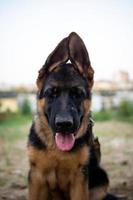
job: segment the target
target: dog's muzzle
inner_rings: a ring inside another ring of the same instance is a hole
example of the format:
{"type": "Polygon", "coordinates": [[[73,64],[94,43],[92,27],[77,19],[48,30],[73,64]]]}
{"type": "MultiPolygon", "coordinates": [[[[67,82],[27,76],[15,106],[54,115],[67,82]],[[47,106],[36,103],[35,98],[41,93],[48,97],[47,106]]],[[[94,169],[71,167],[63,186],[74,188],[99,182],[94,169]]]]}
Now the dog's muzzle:
{"type": "Polygon", "coordinates": [[[55,125],[56,131],[60,132],[67,133],[67,134],[73,132],[74,122],[73,123],[73,118],[72,117],[68,115],[69,116],[59,116],[57,115],[55,119],[55,125]]]}
{"type": "Polygon", "coordinates": [[[55,129],[56,127],[55,139],[57,147],[62,151],[70,151],[73,147],[75,142],[74,127],[74,122],[72,116],[71,116],[67,114],[68,115],[61,116],[57,115],[55,119],[55,129]]]}

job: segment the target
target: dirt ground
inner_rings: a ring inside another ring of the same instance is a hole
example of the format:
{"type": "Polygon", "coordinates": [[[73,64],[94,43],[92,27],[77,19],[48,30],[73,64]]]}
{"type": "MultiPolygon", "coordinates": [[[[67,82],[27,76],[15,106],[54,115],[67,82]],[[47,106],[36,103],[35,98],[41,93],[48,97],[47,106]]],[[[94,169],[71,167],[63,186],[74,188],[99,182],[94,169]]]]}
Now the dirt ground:
{"type": "MultiPolygon", "coordinates": [[[[101,164],[107,171],[109,175],[110,179],[110,191],[117,195],[121,200],[133,200],[133,125],[131,124],[121,122],[110,121],[106,122],[96,122],[94,129],[95,134],[99,137],[102,149],[102,160],[101,164]]],[[[15,140],[9,141],[12,139],[4,138],[0,138],[0,200],[26,200],[27,188],[27,184],[28,162],[26,153],[26,146],[27,134],[30,124],[19,127],[21,129],[17,131],[23,132],[23,136],[19,138],[19,137],[15,140]]],[[[7,131],[11,131],[7,129],[7,131]]],[[[13,128],[11,132],[14,130],[13,128]]]]}
{"type": "Polygon", "coordinates": [[[115,194],[120,198],[118,199],[129,200],[133,200],[133,124],[111,121],[113,122],[108,122],[96,123],[96,125],[94,129],[95,134],[99,137],[101,143],[102,153],[102,165],[107,171],[109,175],[110,179],[110,191],[115,194]]]}

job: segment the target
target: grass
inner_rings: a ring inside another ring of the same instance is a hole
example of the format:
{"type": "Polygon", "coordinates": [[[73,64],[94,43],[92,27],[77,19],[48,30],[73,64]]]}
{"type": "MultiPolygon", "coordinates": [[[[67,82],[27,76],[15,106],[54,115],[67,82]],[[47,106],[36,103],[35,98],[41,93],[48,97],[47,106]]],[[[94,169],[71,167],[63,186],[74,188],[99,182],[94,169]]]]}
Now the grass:
{"type": "Polygon", "coordinates": [[[133,123],[133,103],[130,101],[125,99],[125,100],[123,99],[120,103],[118,107],[113,109],[104,110],[94,113],[94,120],[98,121],[102,121],[113,120],[111,119],[115,120],[125,122],[133,123]]]}
{"type": "Polygon", "coordinates": [[[10,115],[5,114],[2,116],[0,116],[1,120],[0,121],[0,139],[4,140],[6,142],[12,142],[24,137],[25,137],[25,134],[27,130],[27,124],[31,123],[32,117],[31,115],[23,116],[25,115],[15,114],[8,114],[10,115]]]}
{"type": "Polygon", "coordinates": [[[27,123],[29,121],[33,118],[32,117],[31,115],[23,115],[19,113],[3,113],[1,114],[0,115],[0,126],[15,126],[27,123]]]}
{"type": "Polygon", "coordinates": [[[114,120],[124,122],[133,123],[133,113],[129,115],[128,114],[126,115],[121,114],[116,110],[106,110],[104,111],[94,112],[93,115],[93,119],[96,121],[103,121],[114,120]]]}
{"type": "Polygon", "coordinates": [[[104,111],[94,112],[93,115],[94,120],[99,121],[104,121],[111,120],[113,116],[111,115],[113,115],[111,111],[107,110],[109,111],[104,111]]]}

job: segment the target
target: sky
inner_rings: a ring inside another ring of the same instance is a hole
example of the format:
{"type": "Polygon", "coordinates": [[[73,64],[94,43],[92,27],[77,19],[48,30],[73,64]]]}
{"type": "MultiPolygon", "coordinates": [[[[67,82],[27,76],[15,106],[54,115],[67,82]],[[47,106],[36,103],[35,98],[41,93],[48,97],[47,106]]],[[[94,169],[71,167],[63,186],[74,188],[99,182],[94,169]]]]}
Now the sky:
{"type": "Polygon", "coordinates": [[[128,71],[131,79],[133,79],[133,0],[54,0],[25,0],[21,1],[15,0],[0,0],[0,83],[17,84],[34,84],[37,77],[38,71],[44,63],[47,57],[60,41],[67,36],[73,31],[77,32],[82,38],[88,50],[91,62],[95,72],[95,80],[105,79],[111,80],[115,74],[120,70],[128,71]]]}

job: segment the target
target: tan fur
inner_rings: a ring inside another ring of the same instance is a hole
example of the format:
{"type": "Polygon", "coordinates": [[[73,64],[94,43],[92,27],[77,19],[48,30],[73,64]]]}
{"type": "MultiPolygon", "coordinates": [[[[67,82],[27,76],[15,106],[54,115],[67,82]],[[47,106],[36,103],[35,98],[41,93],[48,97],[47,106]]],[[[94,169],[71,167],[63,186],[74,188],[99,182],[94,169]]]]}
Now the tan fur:
{"type": "Polygon", "coordinates": [[[92,141],[92,149],[93,147],[97,158],[98,163],[100,163],[101,159],[101,149],[100,144],[98,138],[94,138],[92,141]]]}
{"type": "Polygon", "coordinates": [[[82,121],[82,122],[78,131],[76,135],[76,138],[78,138],[82,136],[86,131],[88,123],[88,120],[91,103],[90,100],[86,99],[85,101],[84,99],[83,105],[84,111],[84,115],[82,121]]]}
{"type": "Polygon", "coordinates": [[[88,86],[89,90],[91,90],[94,82],[93,78],[94,72],[94,71],[91,66],[90,66],[87,71],[88,81],[88,86]]]}
{"type": "Polygon", "coordinates": [[[31,165],[31,175],[32,173],[31,183],[29,187],[29,200],[42,200],[41,197],[37,197],[38,194],[39,196],[39,191],[43,190],[45,187],[44,197],[42,197],[46,200],[47,198],[47,185],[49,186],[51,190],[53,190],[58,186],[64,191],[70,192],[70,194],[71,200],[83,200],[81,199],[87,200],[88,198],[88,184],[85,182],[81,167],[83,165],[87,162],[88,158],[88,148],[89,147],[85,146],[76,153],[77,154],[73,153],[63,152],[55,148],[54,151],[50,150],[41,151],[29,145],[28,150],[29,158],[31,165]],[[31,190],[30,188],[32,188],[32,192],[31,190]]]}
{"type": "Polygon", "coordinates": [[[43,86],[45,78],[45,69],[44,71],[43,67],[39,70],[38,74],[39,72],[36,82],[37,86],[39,90],[41,90],[43,86]]]}
{"type": "Polygon", "coordinates": [[[45,99],[44,98],[39,100],[38,99],[37,105],[39,114],[40,115],[36,117],[35,124],[35,128],[37,132],[38,135],[43,142],[44,143],[46,143],[49,148],[52,147],[52,149],[55,145],[52,131],[48,124],[47,120],[44,114],[45,99]]]}

